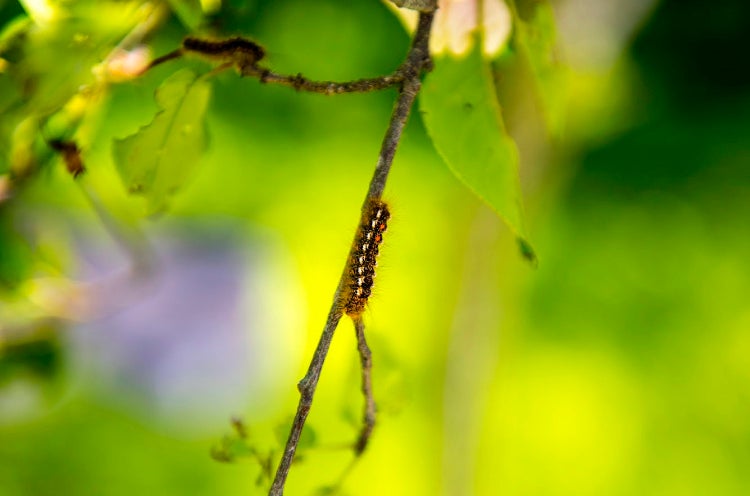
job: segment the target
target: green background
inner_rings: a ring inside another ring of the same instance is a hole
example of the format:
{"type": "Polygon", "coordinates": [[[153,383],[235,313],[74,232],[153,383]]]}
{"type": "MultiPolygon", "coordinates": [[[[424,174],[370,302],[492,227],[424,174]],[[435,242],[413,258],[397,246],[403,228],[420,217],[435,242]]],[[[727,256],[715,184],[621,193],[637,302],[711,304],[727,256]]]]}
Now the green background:
{"type": "MultiPolygon", "coordinates": [[[[528,229],[540,262],[536,270],[523,260],[507,227],[451,175],[431,145],[416,111],[408,124],[385,194],[392,211],[373,298],[365,317],[374,357],[374,387],[381,414],[369,449],[343,483],[343,494],[620,495],[742,495],[750,493],[750,138],[750,71],[746,63],[748,3],[737,0],[709,6],[704,2],[665,0],[653,7],[610,66],[594,70],[570,65],[566,129],[560,139],[548,140],[528,86],[506,82],[507,128],[518,141],[528,229]]],[[[236,400],[242,411],[218,409],[180,428],[123,384],[101,383],[79,364],[87,358],[72,351],[77,324],[56,319],[35,322],[39,346],[3,347],[3,330],[38,315],[23,278],[72,273],[77,261],[72,232],[79,229],[98,239],[106,236],[83,196],[59,165],[38,176],[21,195],[0,206],[0,266],[4,284],[0,330],[0,495],[253,494],[259,469],[251,458],[227,465],[210,460],[209,450],[229,429],[228,416],[242,413],[261,445],[273,446],[273,432],[296,409],[296,380],[301,377],[319,335],[344,261],[396,92],[328,97],[303,94],[225,73],[215,79],[207,120],[209,148],[198,169],[163,218],[141,220],[152,233],[174,222],[200,237],[204,225],[229,225],[237,232],[236,249],[250,257],[266,249],[271,269],[247,276],[258,291],[282,294],[264,309],[264,320],[293,322],[294,331],[265,338],[270,359],[257,380],[267,386],[236,400]],[[28,223],[46,235],[29,246],[23,232],[28,223]]],[[[379,2],[290,1],[228,2],[229,12],[218,16],[222,33],[244,33],[265,44],[274,69],[320,79],[342,80],[388,73],[401,62],[409,40],[396,18],[379,2]]],[[[336,481],[352,456],[339,445],[355,438],[360,406],[356,348],[350,323],[341,321],[309,420],[317,442],[292,469],[287,494],[309,494],[336,481]]],[[[124,137],[153,118],[153,90],[181,64],[206,69],[200,62],[174,62],[131,84],[116,85],[87,156],[89,183],[121,219],[142,218],[144,201],[128,197],[112,163],[111,139],[124,137]]],[[[186,28],[171,17],[153,42],[160,54],[177,45],[186,28]]],[[[22,11],[15,2],[0,2],[0,18],[4,24],[22,11]]],[[[106,337],[106,325],[94,322],[87,329],[106,337]]]]}

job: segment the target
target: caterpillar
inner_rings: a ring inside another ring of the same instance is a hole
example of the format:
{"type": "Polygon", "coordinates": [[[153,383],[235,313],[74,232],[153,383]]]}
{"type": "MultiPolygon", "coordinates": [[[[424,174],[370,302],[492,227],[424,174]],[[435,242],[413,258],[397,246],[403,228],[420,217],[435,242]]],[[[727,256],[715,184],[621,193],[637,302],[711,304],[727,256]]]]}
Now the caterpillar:
{"type": "Polygon", "coordinates": [[[239,37],[234,37],[223,40],[208,40],[189,36],[183,39],[182,48],[176,53],[186,52],[190,52],[198,54],[208,58],[214,58],[234,65],[242,75],[258,71],[258,62],[264,58],[266,53],[264,48],[251,40],[239,37]]]}
{"type": "Polygon", "coordinates": [[[390,214],[387,204],[379,199],[370,201],[363,217],[363,221],[358,230],[354,247],[351,252],[348,268],[347,296],[344,309],[346,314],[353,317],[362,313],[372,290],[374,282],[376,262],[378,251],[390,214]]]}
{"type": "Polygon", "coordinates": [[[241,37],[234,37],[221,40],[210,40],[189,36],[183,39],[182,48],[186,51],[198,53],[210,57],[216,57],[225,58],[233,56],[240,53],[250,57],[257,61],[265,57],[265,51],[263,47],[252,41],[241,37]]]}

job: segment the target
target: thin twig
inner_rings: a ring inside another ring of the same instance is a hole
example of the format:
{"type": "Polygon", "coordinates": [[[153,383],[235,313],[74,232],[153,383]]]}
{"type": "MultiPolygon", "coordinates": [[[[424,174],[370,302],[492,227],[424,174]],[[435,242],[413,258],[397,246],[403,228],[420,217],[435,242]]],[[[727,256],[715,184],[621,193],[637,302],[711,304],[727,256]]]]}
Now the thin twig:
{"type": "Polygon", "coordinates": [[[195,54],[209,60],[223,62],[221,70],[234,66],[242,77],[254,77],[264,84],[274,84],[294,88],[295,90],[328,95],[347,93],[365,93],[402,85],[408,79],[413,77],[413,70],[419,61],[409,59],[393,73],[383,76],[341,82],[329,81],[317,81],[307,78],[300,73],[291,75],[277,73],[259,64],[264,57],[265,51],[260,45],[248,39],[237,37],[221,40],[207,40],[191,37],[184,39],[181,47],[152,60],[140,73],[143,74],[157,66],[188,54],[195,54]]]}
{"type": "Polygon", "coordinates": [[[354,449],[357,456],[361,455],[366,448],[375,425],[376,419],[376,406],[372,389],[372,379],[371,375],[372,367],[372,358],[371,351],[366,340],[364,322],[360,314],[353,319],[360,358],[362,373],[362,380],[361,389],[365,399],[362,428],[354,449]]]}
{"type": "Polygon", "coordinates": [[[156,271],[156,265],[155,254],[140,230],[134,226],[128,228],[108,211],[97,192],[90,184],[80,183],[80,189],[83,195],[90,205],[106,232],[124,253],[130,263],[130,276],[135,280],[147,279],[154,276],[156,271]]]}
{"type": "MultiPolygon", "coordinates": [[[[367,195],[363,204],[362,215],[368,215],[366,208],[372,199],[381,198],[399,140],[421,84],[419,79],[422,72],[430,67],[430,63],[428,46],[434,12],[420,13],[419,23],[406,60],[399,70],[405,77],[389,123],[382,145],[376,168],[372,177],[367,195]]],[[[344,289],[348,276],[346,265],[338,284],[325,326],[306,374],[298,384],[300,398],[288,439],[276,472],[269,496],[283,496],[285,482],[292,464],[301,433],[310,410],[318,381],[334,332],[343,313],[344,297],[344,289]]],[[[351,253],[347,258],[347,266],[350,259],[351,253]]]]}
{"type": "Polygon", "coordinates": [[[387,130],[382,143],[377,165],[371,180],[367,196],[363,204],[363,209],[371,199],[381,197],[402,132],[421,85],[420,76],[423,71],[431,69],[432,63],[429,56],[429,39],[434,12],[420,13],[418,26],[407,59],[399,70],[405,77],[404,81],[387,130]]]}
{"type": "MultiPolygon", "coordinates": [[[[400,69],[389,75],[341,82],[329,81],[317,81],[309,79],[299,73],[292,75],[280,74],[258,65],[256,60],[249,63],[241,59],[237,60],[233,53],[226,53],[224,59],[230,66],[236,66],[239,73],[244,77],[254,77],[264,84],[274,84],[294,88],[295,90],[328,95],[347,93],[363,93],[381,90],[400,85],[406,78],[400,69]]],[[[142,70],[141,75],[163,63],[182,57],[186,51],[182,47],[154,59],[142,70]]],[[[229,67],[223,64],[222,70],[229,67]]],[[[215,53],[210,57],[216,59],[215,53]]]]}
{"type": "Polygon", "coordinates": [[[330,95],[345,93],[360,93],[376,91],[399,85],[404,81],[404,76],[398,71],[389,75],[373,78],[367,78],[346,82],[318,81],[310,80],[301,74],[293,75],[282,75],[263,68],[255,67],[242,71],[242,76],[257,77],[262,84],[277,84],[293,88],[298,91],[302,91],[330,95]]]}
{"type": "Polygon", "coordinates": [[[158,57],[154,59],[145,67],[141,70],[140,75],[142,75],[151,69],[168,61],[176,59],[183,55],[182,49],[179,48],[164,55],[158,57]]]}
{"type": "Polygon", "coordinates": [[[88,202],[107,233],[123,251],[132,264],[131,268],[133,277],[145,277],[152,273],[154,264],[153,260],[154,256],[145,240],[139,231],[132,230],[126,230],[124,226],[107,211],[95,189],[81,180],[87,169],[82,157],[82,151],[76,141],[54,139],[47,142],[50,148],[59,154],[65,164],[67,171],[78,184],[83,195],[88,202]]]}

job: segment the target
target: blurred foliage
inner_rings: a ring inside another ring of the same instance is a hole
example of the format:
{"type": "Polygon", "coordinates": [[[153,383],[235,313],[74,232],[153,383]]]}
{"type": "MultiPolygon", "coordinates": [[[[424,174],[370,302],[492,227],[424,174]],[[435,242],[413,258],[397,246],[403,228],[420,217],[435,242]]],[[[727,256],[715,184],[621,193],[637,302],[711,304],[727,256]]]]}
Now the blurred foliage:
{"type": "Polygon", "coordinates": [[[129,192],[146,196],[148,201],[148,213],[156,213],[163,210],[168,196],[175,193],[194,169],[201,157],[206,145],[204,122],[210,94],[210,84],[190,71],[174,73],[156,90],[156,100],[161,110],[147,127],[141,128],[137,134],[115,142],[113,153],[118,170],[129,192]]]}
{"type": "Polygon", "coordinates": [[[546,125],[551,136],[558,138],[562,137],[564,131],[566,82],[565,71],[557,45],[557,36],[553,9],[550,3],[543,1],[509,0],[514,27],[513,48],[522,54],[533,76],[532,80],[542,105],[546,125]]]}
{"type": "MultiPolygon", "coordinates": [[[[519,55],[512,44],[495,67],[507,132],[517,141],[530,228],[540,262],[536,271],[518,259],[515,243],[496,218],[457,182],[432,149],[418,112],[409,122],[386,193],[393,212],[371,308],[365,314],[374,360],[374,391],[382,412],[368,451],[339,488],[343,494],[745,495],[750,491],[750,307],[746,299],[750,291],[750,168],[750,70],[746,65],[748,3],[734,0],[711,7],[696,0],[663,0],[652,8],[608,65],[568,66],[564,137],[549,145],[543,107],[529,93],[528,78],[511,72],[519,55]]],[[[254,369],[243,412],[229,411],[205,391],[224,387],[208,357],[233,365],[222,349],[205,345],[199,358],[184,357],[185,332],[169,339],[157,331],[174,321],[157,322],[129,356],[105,347],[113,328],[103,320],[84,327],[74,317],[72,287],[98,302],[110,295],[97,284],[113,264],[118,276],[129,265],[93,210],[86,192],[95,192],[122,229],[143,230],[156,240],[169,219],[144,219],[142,205],[128,196],[113,160],[112,141],[133,135],[159,112],[153,92],[178,69],[211,70],[181,61],[123,85],[92,71],[147,13],[135,2],[24,2],[24,6],[52,5],[67,14],[63,23],[28,23],[20,3],[0,1],[0,47],[0,492],[2,496],[62,494],[262,494],[263,463],[239,455],[231,465],[212,462],[208,453],[227,430],[230,414],[247,418],[249,445],[264,457],[279,449],[275,432],[297,405],[295,384],[315,344],[358,218],[358,213],[395,93],[321,97],[258,84],[227,73],[215,78],[206,113],[208,146],[200,164],[172,201],[168,218],[183,224],[199,244],[206,235],[200,223],[230,224],[254,264],[252,273],[231,265],[246,284],[242,299],[224,298],[222,279],[210,271],[194,275],[216,298],[217,313],[229,316],[251,307],[237,331],[270,367],[254,369]],[[80,140],[88,171],[76,184],[43,141],[66,136],[80,140]],[[219,411],[187,428],[177,428],[194,407],[180,404],[180,416],[164,417],[174,387],[193,392],[195,404],[219,411]],[[164,373],[181,361],[206,379],[188,383],[164,373]],[[158,393],[154,403],[140,402],[128,394],[137,379],[158,393]],[[131,355],[142,378],[118,375],[120,362],[131,355]],[[295,332],[266,332],[278,321],[289,322],[295,332]],[[107,367],[88,368],[93,355],[107,367]],[[8,191],[7,172],[20,181],[8,191]],[[157,355],[159,346],[181,352],[157,355]]],[[[377,2],[230,1],[204,16],[201,32],[248,35],[264,44],[274,68],[324,79],[346,79],[387,73],[399,64],[409,40],[390,12],[377,2]]],[[[355,338],[348,322],[341,322],[309,419],[316,437],[290,475],[288,494],[330,493],[350,461],[361,405],[355,338]]],[[[195,24],[164,13],[146,41],[156,55],[171,51],[195,24]]],[[[556,16],[573,5],[594,15],[598,2],[553,2],[556,16]]],[[[186,298],[180,312],[186,327],[199,304],[186,298]]],[[[233,433],[228,449],[238,455],[248,446],[233,433]]],[[[218,341],[221,318],[204,332],[218,341]]],[[[562,52],[576,50],[559,30],[562,52]]],[[[214,2],[189,2],[194,11],[214,2]]],[[[624,17],[629,2],[615,3],[624,17]]],[[[153,295],[137,287],[135,297],[153,295]]]]}

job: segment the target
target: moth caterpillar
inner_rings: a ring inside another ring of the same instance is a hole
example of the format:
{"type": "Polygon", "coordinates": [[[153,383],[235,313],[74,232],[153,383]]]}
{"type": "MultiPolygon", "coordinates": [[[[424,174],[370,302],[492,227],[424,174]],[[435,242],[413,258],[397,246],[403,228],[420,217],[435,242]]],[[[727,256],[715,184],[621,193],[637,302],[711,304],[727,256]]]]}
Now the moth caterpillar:
{"type": "Polygon", "coordinates": [[[221,40],[210,40],[189,36],[183,39],[182,46],[183,51],[199,54],[209,58],[215,58],[229,61],[232,60],[242,66],[252,66],[265,57],[266,53],[263,47],[252,41],[241,37],[234,37],[221,40]]]}
{"type": "Polygon", "coordinates": [[[347,296],[344,309],[346,314],[353,317],[363,313],[367,300],[371,294],[374,281],[377,255],[379,246],[382,241],[383,234],[387,227],[387,222],[390,217],[390,213],[387,204],[379,199],[369,201],[363,221],[358,230],[354,248],[351,253],[348,268],[347,296]]]}

